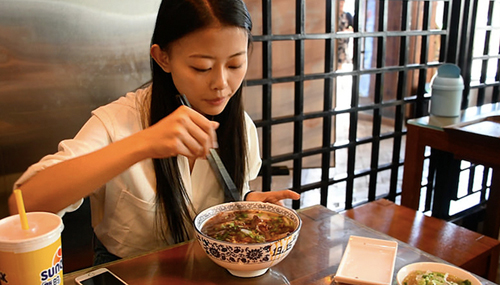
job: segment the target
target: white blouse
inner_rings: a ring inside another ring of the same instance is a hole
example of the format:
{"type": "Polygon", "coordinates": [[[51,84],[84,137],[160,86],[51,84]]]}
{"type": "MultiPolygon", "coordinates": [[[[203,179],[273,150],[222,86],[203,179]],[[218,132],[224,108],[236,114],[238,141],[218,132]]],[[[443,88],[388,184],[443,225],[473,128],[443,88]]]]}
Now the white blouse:
{"type": "MultiPolygon", "coordinates": [[[[169,244],[173,244],[173,240],[169,239],[165,244],[159,237],[155,228],[155,196],[156,182],[152,158],[139,162],[105,184],[90,195],[93,228],[96,235],[111,253],[123,258],[158,249],[169,244]]],[[[94,110],[91,117],[73,139],[65,140],[59,143],[58,152],[44,157],[37,163],[29,167],[14,185],[16,189],[39,171],[62,161],[92,152],[133,134],[143,129],[141,124],[140,109],[140,103],[150,92],[150,87],[131,92],[111,103],[94,110]]],[[[203,159],[197,159],[190,173],[188,158],[178,155],[178,162],[184,185],[196,211],[200,211],[224,201],[224,194],[207,160],[203,159]]],[[[256,127],[250,117],[245,113],[248,149],[247,176],[244,183],[243,196],[249,191],[249,181],[257,177],[261,164],[256,127]]],[[[65,213],[76,210],[82,204],[82,200],[57,213],[61,216],[65,213]]]]}

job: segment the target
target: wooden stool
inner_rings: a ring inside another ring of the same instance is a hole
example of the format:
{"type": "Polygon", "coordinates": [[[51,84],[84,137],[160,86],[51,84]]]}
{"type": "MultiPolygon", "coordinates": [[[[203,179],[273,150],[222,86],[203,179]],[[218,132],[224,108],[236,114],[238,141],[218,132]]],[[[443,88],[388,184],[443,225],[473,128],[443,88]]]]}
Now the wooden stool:
{"type": "Polygon", "coordinates": [[[365,225],[415,247],[492,281],[496,282],[500,251],[500,242],[494,239],[443,220],[427,216],[422,213],[406,207],[398,205],[388,200],[381,199],[344,211],[344,215],[365,225]]]}

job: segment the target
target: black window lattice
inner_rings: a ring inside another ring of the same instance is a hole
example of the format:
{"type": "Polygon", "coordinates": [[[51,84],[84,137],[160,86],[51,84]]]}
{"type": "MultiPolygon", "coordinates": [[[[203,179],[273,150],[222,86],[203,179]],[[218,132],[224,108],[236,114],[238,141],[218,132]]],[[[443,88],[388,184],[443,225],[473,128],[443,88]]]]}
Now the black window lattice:
{"type": "MultiPolygon", "coordinates": [[[[254,34],[254,40],[262,50],[262,78],[248,79],[247,86],[262,89],[262,118],[254,120],[261,133],[263,166],[261,171],[263,191],[271,190],[273,167],[284,162],[291,163],[293,170],[292,188],[299,193],[319,188],[321,195],[320,203],[326,206],[329,186],[339,183],[345,183],[345,208],[352,208],[353,202],[354,180],[368,176],[367,200],[377,199],[377,176],[382,171],[390,171],[390,189],[384,196],[394,201],[400,193],[399,178],[403,170],[404,157],[401,153],[406,132],[405,119],[426,115],[429,98],[426,90],[429,80],[429,74],[433,74],[438,66],[445,62],[455,63],[462,68],[464,80],[467,84],[463,94],[468,94],[471,89],[478,89],[476,102],[470,102],[469,96],[464,96],[464,107],[498,101],[499,76],[497,72],[493,80],[486,76],[488,64],[494,59],[499,63],[498,51],[492,55],[490,48],[491,33],[500,28],[492,26],[494,6],[500,4],[488,0],[488,23],[476,29],[485,33],[485,47],[481,56],[474,58],[472,53],[478,2],[473,0],[453,1],[408,1],[401,0],[364,1],[354,0],[354,13],[353,34],[336,33],[337,9],[336,1],[324,1],[324,33],[306,33],[306,11],[309,1],[295,0],[295,34],[273,34],[273,6],[278,1],[262,0],[262,34],[254,34]],[[273,76],[273,46],[281,41],[293,41],[295,69],[291,76],[273,76]],[[293,114],[275,117],[272,112],[273,84],[293,84],[293,95],[294,107],[293,114]],[[293,151],[273,156],[271,149],[273,127],[285,124],[293,124],[293,151]],[[308,73],[304,71],[305,65],[304,47],[308,41],[324,41],[324,65],[323,72],[308,73]],[[353,42],[353,70],[348,72],[335,71],[336,51],[336,40],[348,36],[353,42]],[[304,111],[305,98],[309,95],[303,90],[306,82],[322,80],[323,90],[323,110],[309,112],[304,111]],[[319,119],[322,123],[321,146],[305,149],[303,142],[304,120],[319,119]],[[336,108],[333,104],[336,96],[335,83],[346,76],[352,76],[351,102],[349,108],[336,108]],[[303,158],[316,157],[321,160],[321,181],[305,184],[302,179],[303,158]],[[347,166],[345,174],[331,177],[330,172],[332,156],[339,150],[347,151],[347,166]],[[337,142],[332,136],[337,116],[348,114],[349,133],[347,141],[337,142]],[[358,137],[357,128],[360,114],[369,114],[372,118],[372,135],[368,137],[358,137]],[[365,169],[356,168],[356,154],[358,147],[368,145],[371,149],[370,166],[365,169]],[[359,96],[360,79],[369,76],[372,80],[370,102],[363,102],[359,96]],[[392,158],[390,162],[379,163],[379,145],[389,141],[392,145],[392,158]],[[471,67],[473,60],[480,60],[482,64],[480,80],[471,83],[471,67]],[[373,66],[367,69],[363,62],[368,41],[373,42],[373,66]],[[442,5],[442,26],[438,29],[431,26],[437,2],[442,5]],[[386,111],[390,109],[393,122],[393,132],[382,132],[381,127],[386,111]],[[434,41],[440,41],[437,60],[429,61],[429,46],[434,41]],[[397,85],[390,90],[396,95],[388,101],[385,97],[388,78],[396,78],[397,85]],[[376,14],[373,31],[367,28],[366,15],[370,7],[376,9],[369,12],[376,14]],[[398,24],[394,27],[393,15],[397,9],[398,24]],[[412,48],[419,50],[418,56],[411,52],[412,48]],[[491,95],[486,95],[491,88],[491,95]]],[[[300,208],[300,202],[293,201],[293,208],[300,208]]]]}

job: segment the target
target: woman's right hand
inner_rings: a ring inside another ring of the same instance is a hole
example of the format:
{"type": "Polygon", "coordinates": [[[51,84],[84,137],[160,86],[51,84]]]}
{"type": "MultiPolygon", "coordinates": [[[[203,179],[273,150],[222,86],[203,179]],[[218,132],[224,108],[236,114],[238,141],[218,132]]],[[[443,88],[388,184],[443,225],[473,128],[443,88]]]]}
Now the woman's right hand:
{"type": "Polygon", "coordinates": [[[192,158],[204,157],[209,153],[209,149],[215,147],[215,142],[217,141],[216,130],[219,126],[218,122],[211,121],[196,111],[185,106],[181,106],[172,113],[155,124],[147,128],[138,134],[147,145],[148,157],[153,158],[163,158],[181,155],[192,158]]]}

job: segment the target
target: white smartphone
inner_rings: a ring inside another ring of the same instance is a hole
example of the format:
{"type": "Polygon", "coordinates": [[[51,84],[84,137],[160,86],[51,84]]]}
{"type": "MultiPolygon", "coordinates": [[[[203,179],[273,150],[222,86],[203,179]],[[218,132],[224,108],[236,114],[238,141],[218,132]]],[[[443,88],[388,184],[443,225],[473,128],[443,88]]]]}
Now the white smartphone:
{"type": "Polygon", "coordinates": [[[106,268],[101,268],[96,270],[95,270],[83,275],[79,276],[75,278],[76,283],[82,285],[127,285],[127,283],[122,280],[106,268]]]}

